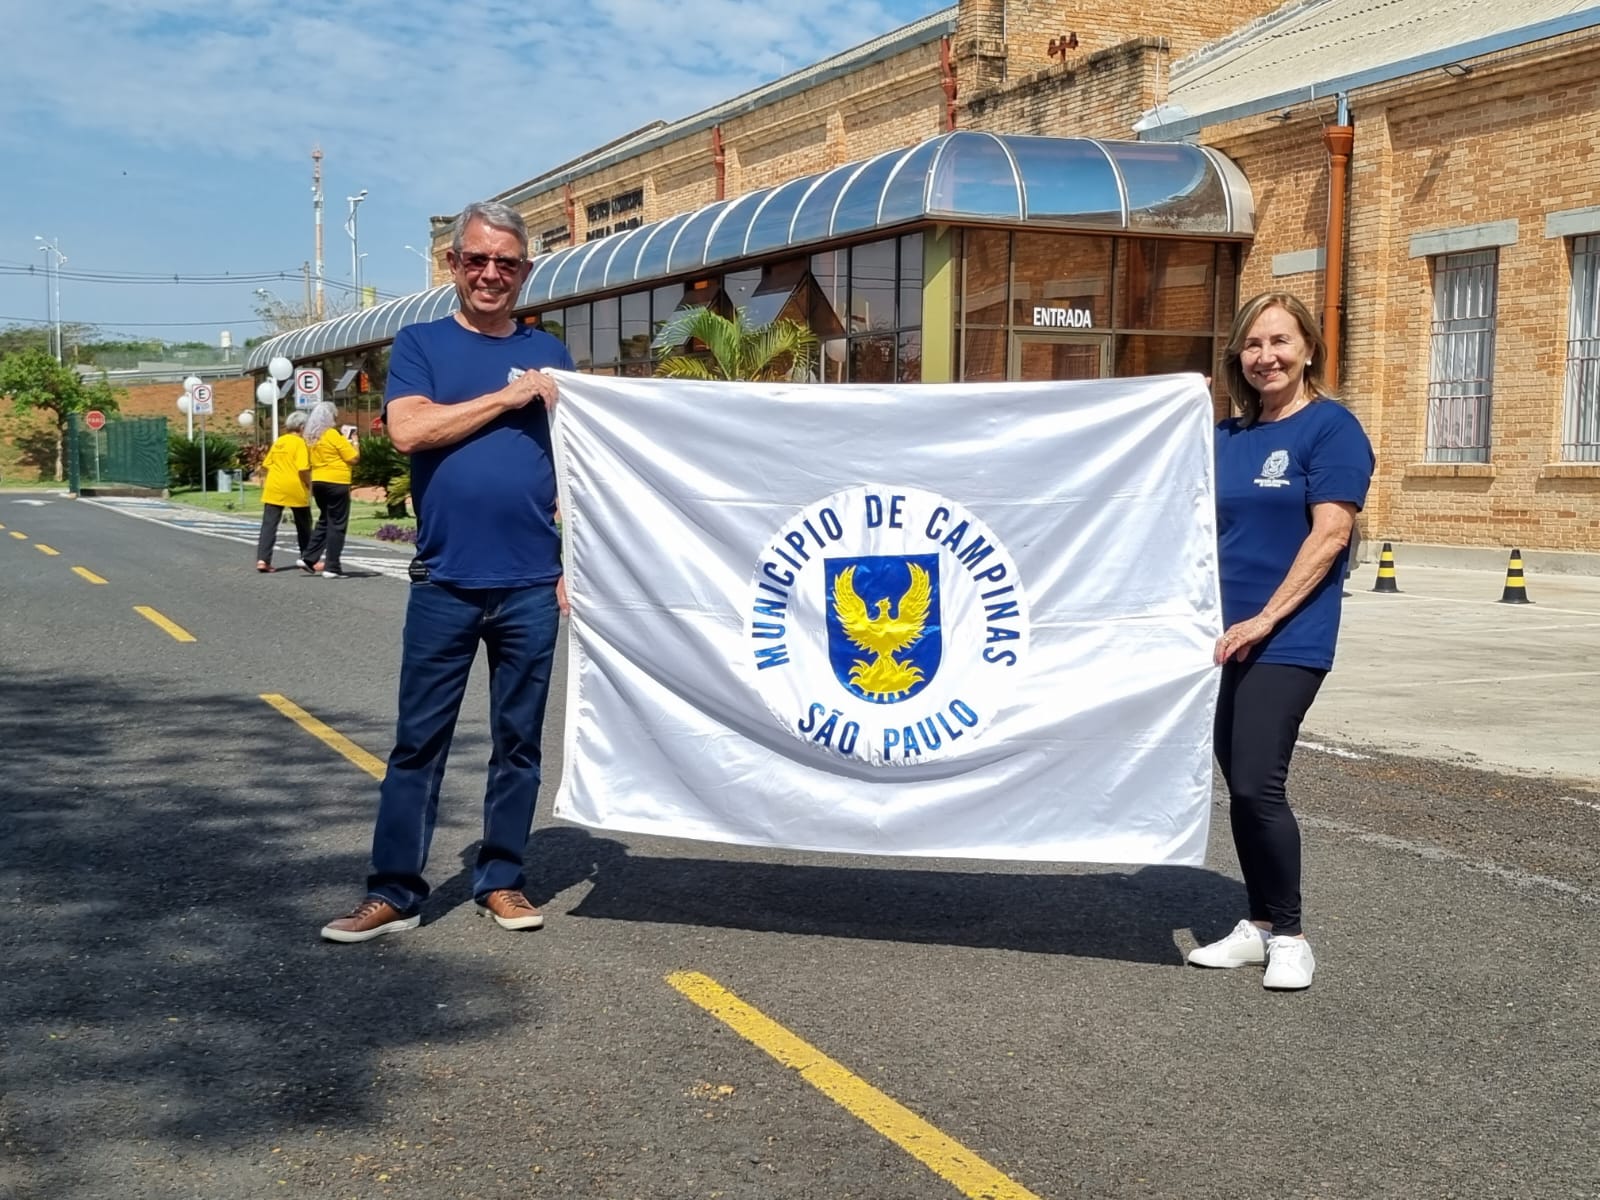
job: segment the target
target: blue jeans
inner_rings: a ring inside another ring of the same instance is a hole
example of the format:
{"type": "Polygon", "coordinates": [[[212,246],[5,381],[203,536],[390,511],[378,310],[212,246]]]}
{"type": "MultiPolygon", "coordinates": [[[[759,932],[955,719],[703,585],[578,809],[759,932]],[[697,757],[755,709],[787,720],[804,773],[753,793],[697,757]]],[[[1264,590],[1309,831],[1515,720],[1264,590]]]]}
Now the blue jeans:
{"type": "Polygon", "coordinates": [[[429,582],[411,584],[404,630],[396,738],[381,788],[367,891],[411,915],[430,892],[422,874],[436,822],[440,788],[459,711],[479,642],[485,644],[489,666],[492,753],[489,761],[482,842],[474,871],[473,892],[480,899],[492,890],[524,888],[523,855],[531,829],[541,773],[541,736],[559,621],[554,585],[493,589],[463,589],[429,582]]]}

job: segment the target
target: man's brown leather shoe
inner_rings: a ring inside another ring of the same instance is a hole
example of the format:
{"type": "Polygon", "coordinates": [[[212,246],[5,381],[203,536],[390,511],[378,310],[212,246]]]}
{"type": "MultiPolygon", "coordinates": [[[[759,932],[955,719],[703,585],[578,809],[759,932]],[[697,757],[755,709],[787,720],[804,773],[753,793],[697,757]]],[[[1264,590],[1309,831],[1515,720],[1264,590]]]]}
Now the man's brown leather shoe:
{"type": "Polygon", "coordinates": [[[415,929],[420,923],[420,914],[405,916],[391,904],[377,897],[368,896],[348,915],[329,922],[321,930],[321,936],[327,940],[346,943],[362,942],[385,934],[415,929]]]}
{"type": "Polygon", "coordinates": [[[486,913],[492,916],[500,927],[511,930],[523,930],[541,928],[544,922],[543,914],[520,892],[514,889],[500,889],[489,893],[480,899],[479,904],[486,913]]]}

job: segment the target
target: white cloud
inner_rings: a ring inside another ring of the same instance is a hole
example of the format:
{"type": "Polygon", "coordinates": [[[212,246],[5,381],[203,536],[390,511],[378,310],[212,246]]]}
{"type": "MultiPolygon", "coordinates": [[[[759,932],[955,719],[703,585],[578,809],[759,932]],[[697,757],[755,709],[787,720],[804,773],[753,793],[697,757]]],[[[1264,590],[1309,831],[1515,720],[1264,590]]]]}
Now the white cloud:
{"type": "Polygon", "coordinates": [[[45,119],[70,131],[116,139],[134,150],[232,156],[244,167],[303,167],[311,144],[318,141],[345,178],[360,178],[433,211],[448,211],[467,198],[503,189],[655,119],[675,120],[936,10],[937,4],[813,0],[801,18],[790,0],[704,0],[691,6],[662,5],[656,0],[593,0],[586,6],[512,4],[499,0],[475,4],[226,0],[69,0],[65,3],[17,5],[7,18],[8,80],[0,101],[0,138],[19,139],[45,119]]]}

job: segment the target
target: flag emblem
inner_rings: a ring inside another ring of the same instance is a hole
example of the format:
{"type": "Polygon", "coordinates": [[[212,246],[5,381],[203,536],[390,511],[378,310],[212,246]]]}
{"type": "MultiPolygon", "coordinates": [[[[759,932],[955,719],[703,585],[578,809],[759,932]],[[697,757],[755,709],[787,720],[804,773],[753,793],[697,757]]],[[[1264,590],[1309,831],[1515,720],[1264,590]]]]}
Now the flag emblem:
{"type": "Polygon", "coordinates": [[[886,556],[825,560],[829,653],[835,675],[851,694],[875,703],[893,704],[919,694],[938,670],[940,654],[938,590],[939,563],[937,554],[905,558],[886,556]]]}
{"type": "Polygon", "coordinates": [[[990,527],[959,503],[935,493],[891,485],[864,485],[832,494],[798,513],[773,535],[755,567],[745,628],[748,678],[781,724],[815,753],[842,756],[877,767],[905,767],[968,753],[1014,696],[1030,665],[1028,603],[1017,565],[990,527]]]}

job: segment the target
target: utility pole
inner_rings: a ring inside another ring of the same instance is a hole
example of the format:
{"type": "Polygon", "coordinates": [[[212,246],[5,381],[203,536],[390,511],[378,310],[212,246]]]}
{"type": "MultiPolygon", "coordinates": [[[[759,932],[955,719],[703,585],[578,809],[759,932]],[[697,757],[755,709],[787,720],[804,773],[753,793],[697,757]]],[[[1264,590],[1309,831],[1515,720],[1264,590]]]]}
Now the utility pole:
{"type": "MultiPolygon", "coordinates": [[[[47,289],[53,277],[53,306],[47,304],[47,318],[53,322],[52,338],[54,355],[59,363],[64,363],[64,349],[61,328],[60,285],[60,268],[67,260],[65,255],[60,251],[57,243],[46,239],[39,235],[35,235],[35,241],[41,243],[40,249],[52,257],[49,261],[50,269],[47,279],[47,289]]],[[[47,290],[47,302],[51,293],[47,290]]]]}
{"type": "Polygon", "coordinates": [[[310,263],[302,263],[305,288],[305,311],[309,320],[312,309],[312,291],[310,267],[310,263]]]}
{"type": "Polygon", "coordinates": [[[313,168],[313,200],[315,224],[315,319],[321,321],[324,315],[324,298],[323,281],[324,277],[323,206],[324,202],[321,171],[322,152],[319,145],[315,145],[312,152],[313,168]]]}
{"type": "Polygon", "coordinates": [[[363,189],[356,195],[347,197],[349,213],[344,229],[351,240],[352,283],[355,293],[357,307],[361,302],[361,280],[358,229],[358,207],[368,195],[367,189],[363,189]]]}

